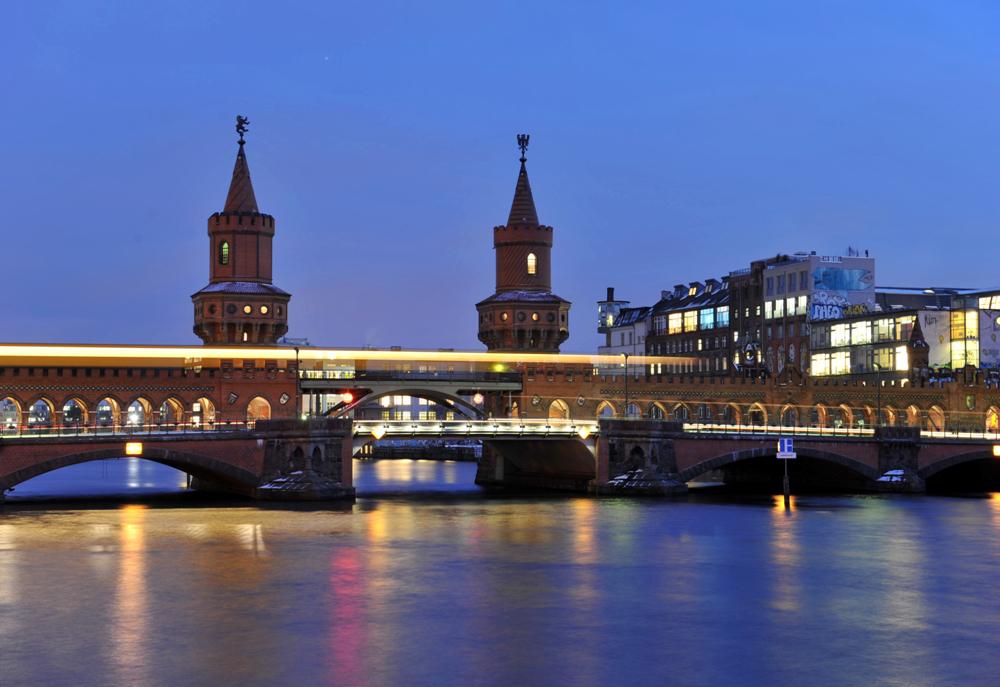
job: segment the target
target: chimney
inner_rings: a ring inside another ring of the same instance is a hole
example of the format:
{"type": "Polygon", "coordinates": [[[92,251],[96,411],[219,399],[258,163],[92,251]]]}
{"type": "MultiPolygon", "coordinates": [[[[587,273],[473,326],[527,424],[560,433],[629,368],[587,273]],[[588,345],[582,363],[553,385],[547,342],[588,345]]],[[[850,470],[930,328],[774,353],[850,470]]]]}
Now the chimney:
{"type": "Polygon", "coordinates": [[[615,300],[614,299],[614,287],[607,287],[607,296],[606,300],[610,302],[615,300]]]}
{"type": "Polygon", "coordinates": [[[684,297],[687,293],[687,287],[683,284],[674,285],[673,293],[676,298],[684,297]]]}

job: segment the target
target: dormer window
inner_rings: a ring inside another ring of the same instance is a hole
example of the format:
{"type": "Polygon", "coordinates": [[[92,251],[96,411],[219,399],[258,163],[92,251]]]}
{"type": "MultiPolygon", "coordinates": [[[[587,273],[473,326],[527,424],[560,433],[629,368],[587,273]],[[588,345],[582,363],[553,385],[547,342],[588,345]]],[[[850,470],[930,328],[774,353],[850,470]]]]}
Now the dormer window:
{"type": "Polygon", "coordinates": [[[535,253],[529,253],[527,257],[527,275],[536,275],[537,271],[537,259],[535,253]]]}
{"type": "Polygon", "coordinates": [[[230,247],[228,241],[222,241],[219,245],[219,252],[218,259],[220,265],[228,265],[230,260],[230,247]]]}

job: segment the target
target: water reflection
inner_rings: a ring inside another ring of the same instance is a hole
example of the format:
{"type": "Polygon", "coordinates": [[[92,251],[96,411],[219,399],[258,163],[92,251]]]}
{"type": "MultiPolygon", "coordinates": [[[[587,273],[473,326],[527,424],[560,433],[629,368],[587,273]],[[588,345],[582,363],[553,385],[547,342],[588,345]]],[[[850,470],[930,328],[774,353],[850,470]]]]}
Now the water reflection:
{"type": "Polygon", "coordinates": [[[800,610],[801,583],[800,578],[800,547],[797,529],[798,523],[793,500],[788,511],[784,509],[783,497],[779,496],[776,500],[775,507],[771,509],[773,529],[772,530],[770,559],[773,567],[773,598],[771,604],[774,609],[787,612],[796,612],[800,610]]]}
{"type": "Polygon", "coordinates": [[[119,571],[116,582],[117,591],[109,640],[119,684],[145,684],[149,682],[147,668],[147,579],[144,525],[147,509],[140,505],[126,505],[119,510],[119,571]]]}

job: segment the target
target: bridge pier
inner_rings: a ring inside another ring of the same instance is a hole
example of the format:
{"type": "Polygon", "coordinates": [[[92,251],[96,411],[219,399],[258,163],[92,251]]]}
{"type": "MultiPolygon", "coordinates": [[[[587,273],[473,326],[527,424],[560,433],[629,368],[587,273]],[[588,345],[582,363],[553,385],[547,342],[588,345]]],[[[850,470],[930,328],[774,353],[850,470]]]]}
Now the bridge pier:
{"type": "Polygon", "coordinates": [[[875,427],[875,438],[878,443],[878,468],[880,475],[884,476],[891,471],[897,472],[889,482],[875,481],[876,491],[887,491],[917,493],[922,493],[926,491],[925,481],[918,475],[921,434],[919,427],[875,427]]]}
{"type": "Polygon", "coordinates": [[[264,456],[260,482],[253,491],[253,498],[264,500],[299,501],[353,500],[355,496],[352,471],[353,439],[353,422],[348,419],[314,418],[307,420],[274,420],[259,422],[255,428],[262,436],[257,442],[263,442],[264,456]]]}
{"type": "Polygon", "coordinates": [[[590,491],[599,494],[632,495],[665,495],[685,493],[688,486],[679,479],[673,435],[684,431],[681,423],[653,420],[601,419],[600,424],[600,437],[597,445],[596,466],[596,476],[590,485],[590,491]]]}

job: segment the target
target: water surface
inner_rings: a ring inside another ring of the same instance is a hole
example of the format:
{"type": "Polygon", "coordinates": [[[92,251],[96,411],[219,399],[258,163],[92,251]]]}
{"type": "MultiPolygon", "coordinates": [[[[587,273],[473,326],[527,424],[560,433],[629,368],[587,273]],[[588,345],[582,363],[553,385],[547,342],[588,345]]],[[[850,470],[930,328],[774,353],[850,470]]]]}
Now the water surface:
{"type": "Polygon", "coordinates": [[[801,497],[787,514],[768,497],[741,500],[701,496],[668,501],[548,497],[486,497],[473,486],[474,464],[397,461],[355,464],[360,500],[346,509],[287,508],[232,501],[216,502],[182,493],[183,475],[143,461],[110,461],[78,476],[109,494],[134,489],[169,492],[139,503],[114,501],[55,503],[24,499],[73,491],[64,471],[23,484],[0,514],[0,685],[272,685],[285,683],[355,685],[609,685],[997,685],[1000,672],[1000,497],[801,497]],[[113,471],[133,471],[136,486],[122,488],[113,471]]]}

